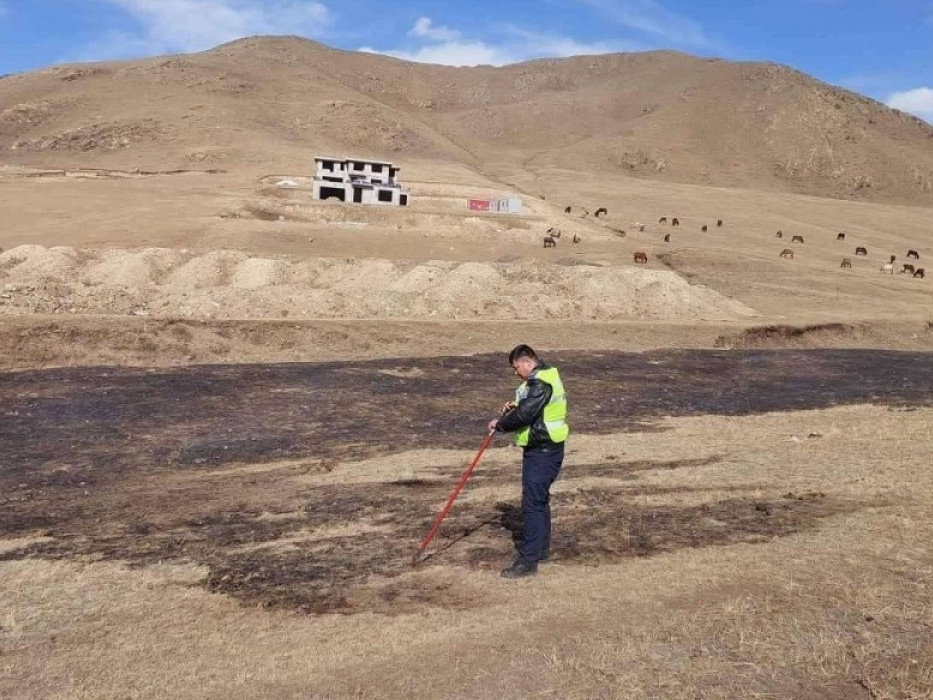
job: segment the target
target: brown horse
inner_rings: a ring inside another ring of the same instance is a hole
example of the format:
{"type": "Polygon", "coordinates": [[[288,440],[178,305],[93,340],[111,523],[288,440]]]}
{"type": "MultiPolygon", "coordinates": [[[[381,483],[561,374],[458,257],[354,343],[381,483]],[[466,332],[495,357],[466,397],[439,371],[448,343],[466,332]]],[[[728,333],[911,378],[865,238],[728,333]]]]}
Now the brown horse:
{"type": "Polygon", "coordinates": [[[919,255],[917,251],[912,249],[907,251],[907,258],[909,259],[913,258],[914,259],[919,259],[919,255]]]}
{"type": "Polygon", "coordinates": [[[779,257],[793,259],[794,257],[794,252],[790,249],[786,248],[780,252],[779,257]]]}
{"type": "Polygon", "coordinates": [[[545,236],[543,239],[543,247],[546,248],[552,247],[556,247],[557,243],[556,239],[552,236],[545,236]]]}
{"type": "Polygon", "coordinates": [[[844,240],[846,236],[847,235],[843,232],[841,232],[837,234],[837,238],[836,239],[837,241],[844,240]]]}
{"type": "Polygon", "coordinates": [[[924,268],[919,268],[914,272],[913,277],[916,278],[924,279],[925,277],[925,272],[924,268]]]}
{"type": "Polygon", "coordinates": [[[905,263],[901,271],[902,274],[908,273],[912,275],[915,271],[914,265],[905,263]]]}
{"type": "Polygon", "coordinates": [[[794,242],[804,243],[804,240],[802,236],[798,235],[793,235],[791,240],[792,244],[794,242]]]}
{"type": "Polygon", "coordinates": [[[850,258],[847,257],[842,259],[840,266],[842,268],[852,268],[852,262],[850,258]]]}
{"type": "Polygon", "coordinates": [[[856,247],[855,251],[855,255],[858,256],[867,256],[867,249],[864,247],[859,246],[861,247],[856,247]]]}
{"type": "Polygon", "coordinates": [[[648,260],[647,253],[640,251],[634,253],[634,262],[640,264],[646,264],[648,260]]]}

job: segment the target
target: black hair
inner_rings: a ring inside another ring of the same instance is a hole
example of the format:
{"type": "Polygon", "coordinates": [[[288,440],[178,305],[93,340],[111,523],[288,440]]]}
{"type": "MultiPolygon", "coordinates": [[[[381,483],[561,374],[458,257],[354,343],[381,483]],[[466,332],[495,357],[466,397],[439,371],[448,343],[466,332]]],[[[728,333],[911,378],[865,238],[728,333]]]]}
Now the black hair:
{"type": "Polygon", "coordinates": [[[509,361],[510,365],[522,358],[527,358],[533,360],[537,360],[537,356],[534,350],[528,344],[520,344],[511,351],[509,355],[509,361]]]}

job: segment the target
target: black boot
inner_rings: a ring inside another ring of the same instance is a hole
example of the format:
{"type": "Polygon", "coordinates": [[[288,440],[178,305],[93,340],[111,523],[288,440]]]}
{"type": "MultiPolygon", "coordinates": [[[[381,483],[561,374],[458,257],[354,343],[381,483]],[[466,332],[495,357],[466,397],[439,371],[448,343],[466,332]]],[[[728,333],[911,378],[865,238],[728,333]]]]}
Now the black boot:
{"type": "Polygon", "coordinates": [[[534,575],[537,571],[537,564],[532,562],[530,563],[518,557],[512,564],[512,565],[501,572],[501,576],[505,578],[520,578],[534,575]]]}

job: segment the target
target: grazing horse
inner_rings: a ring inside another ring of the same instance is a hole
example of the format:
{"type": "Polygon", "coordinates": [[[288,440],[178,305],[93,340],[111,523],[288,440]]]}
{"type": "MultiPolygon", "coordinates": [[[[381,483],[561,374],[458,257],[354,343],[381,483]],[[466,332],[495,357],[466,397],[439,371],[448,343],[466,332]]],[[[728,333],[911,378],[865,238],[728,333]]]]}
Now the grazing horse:
{"type": "Polygon", "coordinates": [[[780,252],[779,257],[793,259],[794,257],[794,252],[790,249],[786,248],[780,252]]]}
{"type": "Polygon", "coordinates": [[[582,240],[580,236],[576,234],[574,234],[571,242],[575,244],[578,243],[582,240]]]}
{"type": "Polygon", "coordinates": [[[924,279],[925,277],[925,272],[924,268],[919,268],[914,272],[913,277],[916,278],[924,279]]]}
{"type": "Polygon", "coordinates": [[[912,274],[916,271],[914,265],[905,263],[902,268],[901,275],[907,273],[912,274]]]}
{"type": "Polygon", "coordinates": [[[554,237],[550,236],[545,236],[543,239],[543,247],[545,248],[556,247],[557,243],[554,237]]]}
{"type": "Polygon", "coordinates": [[[561,237],[561,229],[554,227],[550,227],[546,233],[556,239],[561,237]]]}
{"type": "Polygon", "coordinates": [[[647,253],[640,251],[634,253],[634,262],[641,264],[646,264],[648,260],[647,253]]]}
{"type": "Polygon", "coordinates": [[[783,233],[782,230],[778,230],[775,235],[777,238],[781,238],[783,237],[783,233]]]}
{"type": "Polygon", "coordinates": [[[793,235],[791,241],[793,243],[795,242],[804,243],[804,240],[802,236],[798,235],[793,235]]]}
{"type": "Polygon", "coordinates": [[[914,259],[919,259],[919,255],[917,251],[912,249],[907,251],[907,256],[905,256],[909,259],[913,258],[914,259]]]}
{"type": "Polygon", "coordinates": [[[722,227],[723,225],[723,220],[719,219],[717,221],[717,227],[722,227]]]}
{"type": "Polygon", "coordinates": [[[867,256],[867,249],[864,247],[859,246],[861,247],[856,247],[855,254],[857,256],[867,256]]]}
{"type": "Polygon", "coordinates": [[[664,242],[670,242],[671,234],[667,233],[663,238],[664,242]]]}
{"type": "Polygon", "coordinates": [[[667,217],[661,216],[658,221],[659,224],[663,224],[667,223],[667,217]]]}
{"type": "Polygon", "coordinates": [[[841,232],[837,234],[836,240],[839,241],[844,240],[846,236],[847,235],[843,232],[841,232]]]}
{"type": "Polygon", "coordinates": [[[601,213],[607,215],[608,215],[608,211],[605,207],[601,207],[596,210],[594,217],[599,218],[601,214],[601,213]]]}
{"type": "Polygon", "coordinates": [[[633,225],[636,228],[641,232],[645,232],[646,225],[642,223],[638,222],[634,222],[633,225]]]}
{"type": "Polygon", "coordinates": [[[564,210],[565,213],[571,213],[572,209],[572,207],[570,206],[566,206],[564,210]]]}
{"type": "Polygon", "coordinates": [[[679,226],[680,224],[679,220],[677,217],[673,217],[671,221],[671,226],[679,226]]]}
{"type": "Polygon", "coordinates": [[[708,231],[708,227],[705,223],[701,228],[702,233],[703,232],[707,232],[708,231]]]}
{"type": "Polygon", "coordinates": [[[881,266],[880,271],[881,273],[885,273],[893,275],[894,273],[894,267],[893,263],[886,263],[881,266]]]}
{"type": "Polygon", "coordinates": [[[840,266],[842,268],[852,268],[852,262],[850,258],[846,257],[842,259],[840,266]]]}

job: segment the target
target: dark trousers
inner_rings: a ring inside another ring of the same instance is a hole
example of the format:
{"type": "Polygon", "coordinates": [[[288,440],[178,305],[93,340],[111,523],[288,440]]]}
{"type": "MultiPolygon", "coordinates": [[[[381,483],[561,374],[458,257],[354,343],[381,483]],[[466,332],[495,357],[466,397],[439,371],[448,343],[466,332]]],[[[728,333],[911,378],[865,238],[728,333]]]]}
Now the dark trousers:
{"type": "Polygon", "coordinates": [[[522,535],[518,553],[523,560],[530,563],[536,562],[549,552],[551,529],[550,488],[558,476],[564,457],[564,446],[562,444],[547,450],[526,450],[523,455],[522,468],[522,535]]]}

